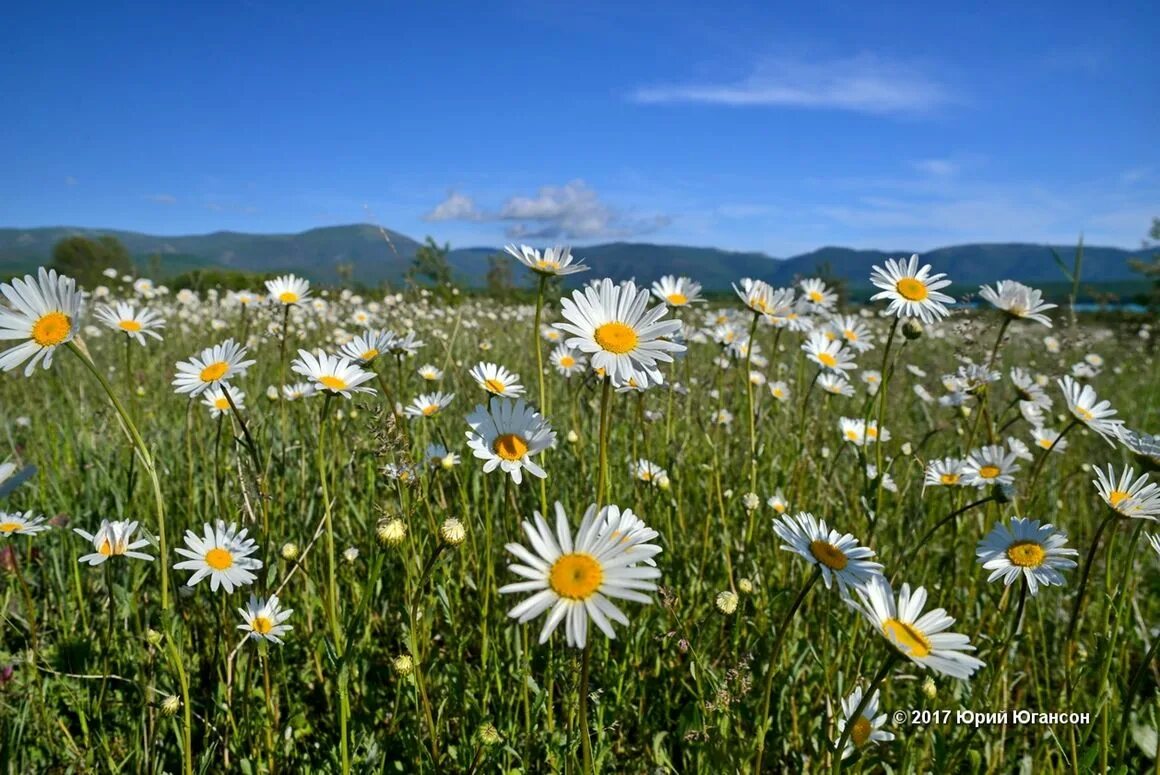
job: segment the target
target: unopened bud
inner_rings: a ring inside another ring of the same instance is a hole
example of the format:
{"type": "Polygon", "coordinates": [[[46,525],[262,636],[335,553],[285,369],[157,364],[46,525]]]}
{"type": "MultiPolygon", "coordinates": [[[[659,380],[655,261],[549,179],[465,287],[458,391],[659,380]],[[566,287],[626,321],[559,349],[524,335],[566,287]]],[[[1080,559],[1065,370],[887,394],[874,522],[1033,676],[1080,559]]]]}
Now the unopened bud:
{"type": "Polygon", "coordinates": [[[457,546],[463,543],[466,537],[466,530],[463,524],[457,518],[449,518],[444,521],[440,527],[439,532],[441,539],[450,546],[457,546]]]}
{"type": "Polygon", "coordinates": [[[923,335],[924,331],[922,324],[917,320],[912,318],[906,320],[902,326],[902,332],[905,338],[909,340],[917,340],[923,335]]]}
{"type": "Polygon", "coordinates": [[[727,590],[719,593],[716,598],[715,604],[719,611],[726,615],[732,615],[736,610],[738,603],[738,597],[736,593],[727,590]]]}
{"type": "Polygon", "coordinates": [[[396,517],[379,523],[376,533],[379,541],[383,544],[389,546],[398,546],[405,540],[407,533],[407,524],[401,519],[396,517]]]}

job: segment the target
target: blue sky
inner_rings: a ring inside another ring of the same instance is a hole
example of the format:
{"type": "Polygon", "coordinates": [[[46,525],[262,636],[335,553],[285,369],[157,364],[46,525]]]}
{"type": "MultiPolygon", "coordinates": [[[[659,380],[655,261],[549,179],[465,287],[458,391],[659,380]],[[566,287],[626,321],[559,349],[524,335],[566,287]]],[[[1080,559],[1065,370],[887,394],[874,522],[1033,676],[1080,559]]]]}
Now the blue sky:
{"type": "Polygon", "coordinates": [[[281,233],[370,219],[416,238],[429,234],[456,246],[623,240],[709,245],[786,256],[824,245],[919,250],[968,241],[1073,241],[1082,230],[1090,243],[1136,247],[1160,209],[1160,15],[1154,4],[1022,3],[983,11],[981,3],[931,11],[931,4],[785,3],[293,3],[254,0],[237,3],[24,4],[6,11],[0,38],[0,88],[8,108],[0,124],[0,226],[83,225],[183,235],[220,229],[281,233]]]}

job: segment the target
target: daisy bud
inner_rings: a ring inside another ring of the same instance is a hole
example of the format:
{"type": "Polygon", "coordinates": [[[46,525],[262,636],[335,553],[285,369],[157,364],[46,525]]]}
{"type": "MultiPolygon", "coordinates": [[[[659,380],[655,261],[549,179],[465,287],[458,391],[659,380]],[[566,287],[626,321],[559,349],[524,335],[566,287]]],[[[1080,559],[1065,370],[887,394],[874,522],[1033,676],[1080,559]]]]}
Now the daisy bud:
{"type": "Polygon", "coordinates": [[[901,447],[901,453],[906,456],[912,455],[913,448],[910,442],[905,442],[901,447]]]}
{"type": "Polygon", "coordinates": [[[750,492],[743,495],[743,504],[747,511],[755,511],[760,505],[760,498],[756,493],[750,492]]]}
{"type": "Polygon", "coordinates": [[[921,338],[924,332],[922,324],[916,319],[911,318],[906,320],[902,326],[902,332],[905,338],[912,341],[921,338]]]}
{"type": "Polygon", "coordinates": [[[453,454],[449,454],[440,459],[440,464],[443,469],[449,471],[453,469],[455,465],[455,458],[453,454]]]}
{"type": "Polygon", "coordinates": [[[174,716],[180,708],[181,704],[179,698],[173,695],[168,695],[161,703],[161,709],[163,713],[168,716],[174,716]]]}
{"type": "Polygon", "coordinates": [[[661,490],[667,492],[671,487],[671,482],[667,474],[659,477],[655,480],[656,486],[661,490]]]}
{"type": "Polygon", "coordinates": [[[343,553],[344,560],[349,563],[354,563],[359,555],[359,550],[355,547],[348,547],[343,553]]]}
{"type": "Polygon", "coordinates": [[[146,630],[145,638],[148,644],[154,647],[159,647],[163,640],[163,634],[151,628],[146,630]]]}
{"type": "Polygon", "coordinates": [[[934,700],[937,694],[937,690],[933,679],[931,676],[927,676],[921,686],[921,690],[924,696],[929,700],[934,700]]]}
{"type": "Polygon", "coordinates": [[[392,666],[396,673],[401,676],[407,676],[413,671],[413,661],[410,655],[406,654],[402,654],[395,657],[392,661],[392,666]]]}
{"type": "Polygon", "coordinates": [[[723,591],[717,595],[715,603],[719,611],[726,615],[732,615],[736,610],[738,603],[738,597],[733,591],[723,591]]]}
{"type": "Polygon", "coordinates": [[[569,443],[577,443],[580,437],[574,430],[570,430],[567,435],[567,439],[569,443]]]}
{"type": "Polygon", "coordinates": [[[379,524],[376,532],[378,539],[382,544],[393,547],[398,546],[405,540],[407,532],[407,524],[401,519],[396,517],[379,524]]]}
{"type": "Polygon", "coordinates": [[[492,746],[500,743],[502,738],[494,725],[490,723],[483,723],[477,731],[477,736],[480,743],[485,746],[492,746]]]}
{"type": "Polygon", "coordinates": [[[279,396],[278,390],[275,386],[271,385],[266,388],[266,396],[269,400],[274,401],[278,400],[279,396]]]}
{"type": "Polygon", "coordinates": [[[738,581],[737,584],[739,591],[745,594],[750,594],[753,590],[753,585],[751,581],[743,578],[738,581]]]}
{"type": "Polygon", "coordinates": [[[142,386],[138,386],[135,392],[138,397],[144,397],[146,394],[145,388],[142,386]]]}
{"type": "Polygon", "coordinates": [[[724,491],[723,497],[727,500],[732,498],[734,493],[731,488],[724,491]]]}
{"type": "Polygon", "coordinates": [[[281,554],[282,558],[288,561],[292,561],[298,557],[299,551],[298,546],[293,543],[286,543],[281,548],[281,554]]]}
{"type": "Polygon", "coordinates": [[[466,535],[466,530],[464,526],[458,519],[452,518],[447,518],[440,527],[439,533],[442,540],[451,546],[457,546],[465,541],[466,535]]]}

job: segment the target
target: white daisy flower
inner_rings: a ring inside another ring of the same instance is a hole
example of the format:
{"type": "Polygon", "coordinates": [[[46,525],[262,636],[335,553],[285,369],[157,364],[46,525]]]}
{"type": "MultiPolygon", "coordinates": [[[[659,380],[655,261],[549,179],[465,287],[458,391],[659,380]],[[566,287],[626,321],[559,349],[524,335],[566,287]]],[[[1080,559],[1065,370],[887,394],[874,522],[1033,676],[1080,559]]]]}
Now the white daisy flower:
{"type": "Polygon", "coordinates": [[[1102,437],[1110,444],[1114,446],[1114,440],[1119,438],[1124,424],[1122,420],[1112,418],[1116,413],[1108,400],[1099,401],[1094,389],[1089,385],[1081,385],[1068,375],[1056,381],[1062,391],[1069,410],[1075,418],[1102,437]]]}
{"type": "Polygon", "coordinates": [[[494,363],[480,362],[470,370],[469,374],[481,388],[494,395],[511,398],[515,398],[524,394],[525,390],[520,381],[520,377],[502,366],[494,363]]]}
{"type": "Polygon", "coordinates": [[[73,531],[93,544],[94,552],[80,557],[79,562],[96,566],[115,556],[120,556],[151,561],[154,557],[135,550],[150,545],[149,539],[133,540],[133,535],[137,531],[139,523],[135,521],[113,521],[103,520],[95,535],[75,527],[73,531]]]}
{"type": "Polygon", "coordinates": [[[828,289],[823,280],[819,278],[808,278],[800,281],[799,286],[802,292],[802,300],[810,310],[825,311],[830,310],[837,300],[837,294],[828,289]]]}
{"type": "Polygon", "coordinates": [[[259,548],[254,540],[247,538],[247,529],[237,530],[236,524],[227,525],[219,519],[214,527],[207,523],[203,527],[203,536],[199,536],[190,530],[185,531],[184,542],[187,548],[175,548],[176,553],[189,559],[176,563],[174,569],[195,571],[186,585],[192,587],[208,575],[211,589],[215,593],[220,585],[228,593],[232,593],[235,588],[252,584],[256,578],[253,572],[262,568],[262,562],[249,556],[259,548]]]}
{"type": "Polygon", "coordinates": [[[230,402],[231,398],[240,411],[244,406],[245,393],[239,389],[223,384],[209,389],[203,394],[202,403],[209,408],[211,417],[217,417],[227,415],[231,412],[230,402]],[[230,396],[225,395],[228,389],[230,396]]]}
{"type": "Polygon", "coordinates": [[[24,372],[26,376],[31,376],[37,364],[42,362],[45,369],[50,368],[55,348],[72,341],[83,304],[83,293],[77,290],[75,280],[41,267],[37,276],[27,275],[22,279],[17,278],[8,283],[0,284],[0,292],[8,303],[8,307],[0,306],[0,340],[26,340],[0,354],[0,370],[9,371],[29,360],[24,372]]]}
{"type": "Polygon", "coordinates": [[[801,346],[808,358],[822,368],[834,373],[839,373],[855,369],[854,356],[839,340],[828,338],[823,331],[813,331],[801,346]]]}
{"type": "Polygon", "coordinates": [[[369,329],[363,333],[358,335],[341,346],[340,354],[365,367],[389,349],[395,334],[387,330],[369,329]]]}
{"type": "Polygon", "coordinates": [[[851,315],[834,317],[829,323],[827,330],[835,338],[843,340],[847,346],[851,347],[859,352],[865,352],[874,348],[873,335],[869,327],[855,316],[851,315]]]}
{"type": "Polygon", "coordinates": [[[586,368],[587,361],[580,353],[564,344],[558,344],[550,354],[550,361],[561,375],[568,377],[581,372],[586,368]]]}
{"type": "Polygon", "coordinates": [[[32,511],[27,511],[22,514],[0,511],[0,536],[8,537],[14,535],[32,535],[52,529],[50,525],[44,524],[45,520],[44,516],[32,517],[32,511]]]}
{"type": "Polygon", "coordinates": [[[146,345],[145,336],[149,336],[161,342],[162,338],[155,330],[165,327],[165,322],[157,312],[144,308],[137,310],[130,304],[123,302],[118,302],[114,305],[102,305],[95,310],[95,316],[112,330],[119,331],[134,339],[142,346],[146,345]]]}
{"type": "Polygon", "coordinates": [[[468,444],[475,457],[485,461],[483,471],[488,474],[497,468],[510,475],[516,484],[521,484],[523,469],[539,478],[545,478],[548,474],[531,459],[554,444],[555,433],[540,414],[521,399],[513,400],[492,397],[488,408],[478,404],[467,420],[471,430],[467,432],[468,444]]]}
{"type": "Polygon", "coordinates": [[[862,586],[875,576],[881,575],[882,565],[869,559],[875,554],[871,549],[859,545],[858,540],[848,533],[843,535],[827,526],[825,520],[818,520],[810,512],[801,512],[794,516],[783,516],[773,520],[774,531],[785,543],[780,548],[797,554],[820,569],[827,589],[831,588],[833,579],[837,580],[841,592],[846,595],[848,587],[862,586]]]}
{"type": "Polygon", "coordinates": [[[790,396],[790,390],[788,384],[784,381],[779,380],[767,383],[767,387],[770,394],[773,398],[781,402],[788,400],[790,396]]]}
{"type": "Polygon", "coordinates": [[[1076,550],[1065,547],[1067,535],[1050,525],[1014,516],[1009,524],[997,523],[989,534],[978,543],[976,550],[978,561],[985,569],[993,571],[986,581],[991,582],[1001,578],[1008,587],[1021,576],[1025,578],[1030,595],[1036,596],[1039,586],[1064,585],[1065,579],[1060,570],[1076,568],[1076,561],[1067,558],[1078,555],[1076,550]]]}
{"type": "Polygon", "coordinates": [[[1014,437],[1007,437],[1007,448],[1019,459],[1032,462],[1035,458],[1031,452],[1029,447],[1026,443],[1019,439],[1014,437]]]}
{"type": "Polygon", "coordinates": [[[939,460],[931,460],[927,465],[925,471],[924,486],[964,486],[963,476],[965,461],[955,458],[949,457],[939,460]]]}
{"type": "Polygon", "coordinates": [[[651,290],[653,294],[657,299],[674,308],[687,306],[694,303],[704,302],[700,295],[702,289],[701,285],[686,277],[675,277],[671,275],[666,275],[653,283],[651,290]]]}
{"type": "Polygon", "coordinates": [[[890,584],[882,575],[876,575],[863,587],[853,587],[858,600],[846,599],[850,606],[860,612],[875,629],[903,655],[919,666],[949,676],[966,680],[978,669],[984,665],[982,661],[963,652],[975,651],[966,635],[945,632],[955,621],[941,607],[922,614],[927,598],[926,590],[919,586],[912,595],[908,584],[903,584],[896,603],[890,584]]]}
{"type": "Polygon", "coordinates": [[[555,276],[564,276],[586,271],[590,268],[578,261],[574,263],[571,254],[571,248],[558,246],[547,248],[542,252],[528,245],[506,245],[505,251],[526,267],[540,275],[555,276]]]}
{"type": "Polygon", "coordinates": [[[254,364],[255,360],[244,360],[248,350],[231,339],[205,349],[197,356],[176,364],[177,372],[172,382],[176,393],[197,396],[212,386],[228,382],[244,374],[249,367],[254,364]]]}
{"type": "Polygon", "coordinates": [[[1054,304],[1044,303],[1041,291],[1011,280],[997,282],[994,289],[986,285],[980,287],[980,296],[1013,319],[1028,319],[1037,321],[1048,327],[1052,327],[1052,321],[1043,313],[1058,306],[1054,304]]]}
{"type": "Polygon", "coordinates": [[[855,392],[853,387],[847,379],[840,373],[824,373],[818,377],[817,384],[820,389],[829,394],[834,395],[839,395],[847,397],[852,397],[855,392]]]}
{"type": "Polygon", "coordinates": [[[424,342],[416,339],[414,331],[408,331],[406,335],[400,336],[392,336],[390,340],[388,349],[391,354],[398,356],[414,356],[424,346],[424,342]]]}
{"type": "Polygon", "coordinates": [[[425,364],[418,369],[417,372],[420,377],[426,381],[433,382],[441,380],[444,372],[431,364],[425,364]]]}
{"type": "Polygon", "coordinates": [[[375,377],[373,372],[362,369],[349,359],[343,356],[329,355],[320,349],[315,353],[300,349],[297,357],[291,364],[291,371],[311,379],[317,390],[324,391],[350,398],[353,392],[375,393],[375,389],[362,385],[375,377]]]}
{"type": "Polygon", "coordinates": [[[994,484],[1011,484],[1014,480],[1013,473],[1019,470],[1020,466],[1016,462],[1016,454],[999,445],[988,445],[972,452],[964,463],[962,473],[964,485],[982,488],[994,484]]]}
{"type": "Polygon", "coordinates": [[[421,394],[411,402],[404,410],[405,415],[415,418],[432,417],[448,406],[454,398],[454,394],[445,394],[441,392],[421,394]]]}
{"type": "Polygon", "coordinates": [[[249,637],[255,640],[267,640],[277,644],[283,644],[283,636],[294,627],[284,623],[293,613],[293,609],[282,609],[277,595],[273,595],[267,600],[251,594],[246,608],[237,609],[244,622],[236,628],[247,631],[249,637]]]}
{"type": "MultiPolygon", "coordinates": [[[[659,536],[657,531],[649,527],[630,509],[622,509],[615,505],[609,505],[600,510],[598,517],[601,523],[599,533],[602,537],[609,534],[626,546],[625,553],[632,553],[635,547],[655,539],[659,536]]],[[[642,563],[652,566],[656,565],[654,554],[650,553],[640,558],[642,563]]]]}
{"type": "Polygon", "coordinates": [[[1068,442],[1066,438],[1060,438],[1060,433],[1052,429],[1041,426],[1032,428],[1031,435],[1036,446],[1044,450],[1051,450],[1055,453],[1062,453],[1068,448],[1068,442]]]}
{"type": "Polygon", "coordinates": [[[779,514],[785,514],[788,509],[788,502],[783,493],[779,488],[774,495],[767,499],[767,505],[779,514]]]}
{"type": "Polygon", "coordinates": [[[894,734],[882,729],[887,718],[887,714],[876,715],[878,710],[879,692],[875,691],[871,696],[857,719],[851,719],[862,702],[863,689],[859,686],[846,698],[840,702],[844,719],[841,729],[842,734],[853,721],[846,746],[842,753],[842,759],[846,759],[858,749],[869,743],[888,742],[895,739],[894,734]]]}
{"type": "Polygon", "coordinates": [[[931,265],[925,265],[919,270],[919,257],[915,253],[908,261],[887,259],[884,268],[873,266],[870,278],[872,284],[883,290],[871,297],[872,301],[889,300],[888,313],[901,317],[919,318],[923,323],[931,324],[950,314],[945,303],[953,303],[953,298],[937,291],[951,284],[942,273],[931,275],[931,265]]]}
{"type": "Polygon", "coordinates": [[[299,382],[292,384],[282,386],[282,393],[284,398],[289,401],[294,401],[313,396],[317,391],[313,383],[305,382],[299,382]]]}
{"type": "Polygon", "coordinates": [[[630,469],[632,477],[638,481],[655,485],[661,479],[668,475],[664,468],[646,459],[641,458],[631,464],[630,469]]]}
{"type": "Polygon", "coordinates": [[[296,305],[309,299],[310,291],[310,282],[291,274],[287,274],[265,282],[269,297],[273,301],[287,306],[296,305]]]}
{"type": "Polygon", "coordinates": [[[425,453],[425,458],[428,464],[441,467],[445,469],[449,470],[460,464],[462,458],[456,453],[448,451],[444,445],[437,443],[432,443],[427,446],[425,453]]]}
{"type": "Polygon", "coordinates": [[[1160,486],[1150,482],[1146,473],[1136,477],[1135,469],[1125,466],[1117,480],[1113,466],[1109,464],[1106,471],[1095,468],[1097,479],[1092,481],[1100,496],[1109,507],[1121,515],[1130,518],[1141,518],[1156,521],[1160,518],[1160,486]]]}
{"type": "Polygon", "coordinates": [[[556,502],[556,533],[549,528],[542,515],[536,511],[533,522],[524,521],[523,526],[532,550],[513,542],[504,547],[520,562],[509,566],[509,570],[527,580],[507,585],[498,590],[502,593],[534,593],[508,612],[522,624],[546,612],[547,617],[539,637],[540,644],[545,642],[563,621],[568,646],[583,648],[586,642],[589,619],[609,638],[616,637],[611,622],[628,625],[628,617],[608,598],[616,598],[646,604],[652,601],[646,593],[657,589],[652,580],[660,577],[660,570],[641,562],[661,552],[661,547],[646,543],[648,532],[639,529],[620,536],[605,527],[605,522],[594,504],[588,508],[575,535],[571,531],[563,506],[556,502]]]}

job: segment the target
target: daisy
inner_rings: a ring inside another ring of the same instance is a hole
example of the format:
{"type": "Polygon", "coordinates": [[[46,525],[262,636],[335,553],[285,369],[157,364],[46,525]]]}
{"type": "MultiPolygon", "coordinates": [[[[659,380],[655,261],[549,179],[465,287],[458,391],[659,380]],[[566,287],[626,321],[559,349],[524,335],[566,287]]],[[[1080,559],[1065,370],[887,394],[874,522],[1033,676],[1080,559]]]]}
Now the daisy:
{"type": "Polygon", "coordinates": [[[388,351],[392,354],[398,356],[414,356],[425,343],[416,339],[414,331],[408,331],[406,335],[402,336],[392,336],[388,344],[388,351]]]}
{"type": "Polygon", "coordinates": [[[291,370],[311,380],[317,390],[324,391],[350,398],[353,392],[375,393],[374,389],[362,385],[375,377],[374,373],[362,369],[346,357],[329,355],[320,349],[313,354],[306,350],[300,349],[297,357],[291,364],[291,370]]]}
{"type": "MultiPolygon", "coordinates": [[[[775,290],[766,282],[749,278],[742,278],[740,282],[740,289],[737,284],[733,284],[734,290],[747,307],[754,312],[765,315],[775,308],[774,298],[775,290]]],[[[790,294],[792,299],[793,292],[791,289],[790,294]]]]}
{"type": "Polygon", "coordinates": [[[525,245],[506,245],[505,251],[526,267],[543,276],[564,276],[586,271],[590,268],[577,261],[574,265],[570,247],[556,247],[546,248],[542,253],[533,247],[525,245]]]}
{"type": "MultiPolygon", "coordinates": [[[[846,759],[858,749],[871,742],[887,742],[895,739],[894,734],[882,729],[888,714],[875,715],[878,709],[879,692],[875,691],[870,697],[858,718],[853,721],[847,744],[842,753],[842,759],[846,759]]],[[[851,722],[851,718],[862,702],[863,692],[862,687],[855,687],[852,693],[840,702],[844,719],[842,727],[843,734],[851,722]]]]}
{"type": "Polygon", "coordinates": [[[1149,482],[1148,474],[1141,474],[1137,479],[1135,470],[1129,467],[1124,467],[1117,481],[1113,467],[1109,463],[1106,473],[1099,468],[1095,468],[1097,479],[1092,481],[1100,496],[1111,509],[1125,517],[1149,519],[1153,521],[1160,519],[1160,486],[1149,482]]]}
{"type": "Polygon", "coordinates": [[[686,277],[675,277],[671,275],[667,275],[652,284],[652,293],[659,300],[671,307],[683,307],[693,303],[704,302],[700,295],[703,286],[686,277]]]}
{"type": "Polygon", "coordinates": [[[510,475],[516,484],[521,484],[523,469],[539,478],[546,478],[547,473],[530,458],[551,447],[555,440],[555,433],[540,414],[521,399],[515,401],[493,397],[488,408],[478,404],[467,420],[471,430],[467,432],[468,444],[477,458],[485,461],[482,471],[489,473],[497,468],[510,475]]]}
{"type": "Polygon", "coordinates": [[[306,280],[292,274],[288,274],[264,282],[271,300],[287,306],[296,305],[309,299],[310,283],[306,280]]]}
{"type": "Polygon", "coordinates": [[[931,265],[925,265],[919,270],[919,258],[916,253],[907,260],[886,259],[885,268],[873,266],[870,278],[872,284],[883,290],[871,297],[872,302],[883,299],[889,300],[888,313],[903,317],[919,318],[923,323],[929,324],[949,315],[946,303],[953,303],[953,298],[937,291],[951,284],[942,273],[930,275],[931,265]]]}
{"type": "Polygon", "coordinates": [[[816,331],[811,333],[801,348],[806,353],[808,358],[824,369],[837,373],[855,369],[854,356],[845,348],[840,341],[827,338],[824,332],[816,331]]]}
{"type": "MultiPolygon", "coordinates": [[[[621,510],[617,505],[610,505],[601,509],[598,515],[601,525],[599,535],[603,537],[608,534],[627,546],[626,553],[631,553],[633,548],[646,542],[651,541],[659,536],[657,531],[649,527],[630,509],[621,510]]],[[[656,565],[653,553],[640,558],[641,562],[651,566],[656,565]]]]}
{"type": "Polygon", "coordinates": [[[977,544],[976,555],[983,568],[992,571],[987,581],[991,582],[1001,578],[1008,587],[1021,576],[1026,580],[1028,590],[1033,597],[1037,594],[1039,586],[1062,585],[1066,582],[1060,570],[1076,568],[1076,561],[1067,558],[1078,555],[1076,550],[1064,547],[1067,541],[1066,533],[1056,529],[1050,524],[1041,525],[1039,521],[1013,517],[1008,525],[1000,522],[977,544]]]}
{"type": "Polygon", "coordinates": [[[784,514],[788,509],[788,502],[780,489],[776,491],[776,493],[767,500],[767,505],[779,514],[784,514]]]}
{"type": "Polygon", "coordinates": [[[413,400],[412,404],[404,408],[404,413],[413,418],[432,417],[448,406],[454,398],[454,394],[445,394],[441,392],[422,394],[413,400]]]}
{"type": "Polygon", "coordinates": [[[1116,413],[1107,400],[1099,401],[1095,392],[1090,385],[1081,385],[1068,375],[1057,381],[1062,391],[1069,410],[1074,417],[1114,446],[1113,440],[1119,437],[1124,424],[1122,420],[1112,418],[1116,413]]]}
{"type": "Polygon", "coordinates": [[[1160,555],[1160,534],[1148,534],[1147,538],[1150,544],[1159,557],[1160,555]]]}
{"type": "Polygon", "coordinates": [[[1120,436],[1122,442],[1145,467],[1152,470],[1160,470],[1160,435],[1152,435],[1131,430],[1125,427],[1121,429],[1120,436]]]}
{"type": "Polygon", "coordinates": [[[120,556],[151,561],[155,558],[135,550],[149,545],[149,540],[145,539],[133,541],[133,534],[138,530],[138,521],[114,521],[102,520],[100,527],[95,535],[75,527],[73,531],[93,544],[95,552],[80,557],[79,562],[97,566],[114,556],[120,556]]]}
{"type": "Polygon", "coordinates": [[[239,389],[225,385],[221,385],[208,389],[203,396],[202,403],[209,408],[210,414],[214,418],[228,414],[231,410],[230,402],[231,398],[239,410],[244,408],[245,393],[239,389]],[[230,396],[225,395],[228,389],[230,396]]]}
{"type": "Polygon", "coordinates": [[[176,393],[189,395],[195,397],[211,387],[222,383],[226,383],[242,375],[256,361],[244,360],[248,350],[231,339],[205,349],[197,356],[176,364],[177,373],[172,382],[176,393]]]}
{"type": "Polygon", "coordinates": [[[828,289],[823,280],[819,278],[808,278],[800,281],[799,286],[802,292],[802,301],[812,310],[828,311],[837,300],[837,294],[828,289]]]}
{"type": "Polygon", "coordinates": [[[1053,404],[1052,399],[1038,383],[1033,376],[1023,369],[1016,367],[1011,369],[1009,376],[1016,389],[1017,398],[1020,402],[1031,403],[1042,409],[1050,409],[1053,404]]]}
{"type": "Polygon", "coordinates": [[[417,372],[420,377],[426,381],[433,382],[441,380],[444,372],[431,364],[427,364],[420,367],[417,372]]]}
{"type": "Polygon", "coordinates": [[[964,486],[963,476],[965,461],[955,458],[949,457],[939,460],[933,460],[929,462],[925,470],[924,486],[964,486]]]}
{"type": "Polygon", "coordinates": [[[660,466],[646,459],[642,458],[633,463],[630,467],[631,475],[638,481],[655,485],[657,481],[668,475],[667,472],[660,466]]]}
{"type": "Polygon", "coordinates": [[[1061,437],[1056,430],[1040,426],[1032,428],[1031,434],[1034,441],[1037,446],[1045,450],[1052,450],[1056,453],[1061,453],[1065,451],[1068,445],[1067,440],[1061,437]]]}
{"type": "Polygon", "coordinates": [[[37,364],[43,362],[43,368],[50,368],[55,348],[72,341],[83,303],[83,293],[77,290],[75,280],[57,274],[56,270],[47,270],[41,267],[37,277],[30,275],[0,285],[0,292],[8,303],[8,307],[0,306],[0,340],[26,340],[0,354],[0,370],[9,371],[29,360],[24,372],[26,376],[31,376],[37,364]]]}
{"type": "Polygon", "coordinates": [[[457,453],[449,452],[444,445],[437,443],[432,443],[427,446],[425,454],[425,458],[428,463],[432,465],[436,465],[448,470],[460,464],[462,458],[457,453]]]}
{"type": "Polygon", "coordinates": [[[1019,459],[1027,461],[1032,461],[1035,459],[1028,445],[1020,439],[1013,437],[1007,437],[1007,448],[1019,459]]]}
{"type": "Polygon", "coordinates": [[[964,485],[982,488],[992,484],[1011,484],[1014,480],[1013,473],[1019,470],[1020,466],[1016,462],[1016,453],[1007,451],[1002,445],[990,445],[974,451],[970,454],[963,465],[962,476],[964,485]]]}
{"type": "Polygon", "coordinates": [[[469,372],[479,386],[493,395],[514,398],[523,394],[525,389],[520,382],[520,377],[504,367],[494,363],[480,362],[469,372]]]}
{"type": "Polygon", "coordinates": [[[258,549],[254,540],[246,538],[247,529],[237,530],[236,524],[225,525],[224,521],[218,520],[215,527],[205,523],[203,536],[199,536],[189,529],[185,532],[184,541],[187,548],[175,548],[176,553],[190,559],[174,564],[174,569],[195,571],[186,584],[191,587],[207,576],[210,577],[211,590],[216,592],[219,586],[223,586],[227,593],[232,593],[236,587],[252,584],[256,577],[252,571],[262,568],[262,562],[249,556],[258,549]]]}
{"type": "Polygon", "coordinates": [[[810,512],[801,512],[792,517],[784,516],[774,519],[773,526],[776,533],[785,543],[780,548],[797,554],[820,569],[826,588],[830,589],[835,578],[840,590],[845,596],[849,587],[861,586],[876,576],[880,576],[883,566],[870,560],[876,554],[870,549],[859,545],[858,540],[848,533],[843,535],[828,527],[825,520],[817,520],[810,512]]]}
{"type": "Polygon", "coordinates": [[[617,285],[605,277],[597,287],[574,291],[571,298],[561,299],[561,313],[567,322],[554,324],[560,329],[574,335],[565,343],[590,355],[593,368],[604,369],[616,387],[635,377],[639,385],[662,384],[663,378],[657,362],[672,362],[671,353],[683,352],[686,346],[664,339],[680,332],[681,324],[679,320],[660,321],[668,310],[664,304],[648,309],[649,291],[637,288],[632,281],[617,285]]]}
{"type": "Polygon", "coordinates": [[[509,570],[527,580],[507,585],[498,589],[501,594],[530,592],[534,593],[509,611],[508,616],[524,623],[546,612],[547,617],[538,639],[542,645],[564,621],[567,644],[577,649],[586,646],[589,619],[609,638],[615,638],[612,621],[627,625],[628,617],[608,598],[616,598],[647,604],[652,601],[646,593],[657,589],[652,580],[660,577],[660,569],[639,563],[661,552],[661,547],[647,543],[649,532],[637,529],[618,535],[608,527],[594,504],[588,508],[574,536],[571,531],[563,506],[557,501],[555,534],[539,512],[534,513],[534,522],[524,521],[523,527],[532,549],[511,542],[504,548],[520,562],[509,566],[509,570]]]}
{"type": "Polygon", "coordinates": [[[586,359],[575,350],[564,344],[559,344],[551,351],[550,360],[560,374],[567,378],[584,370],[586,366],[586,359]]]}
{"type": "Polygon", "coordinates": [[[382,354],[388,351],[395,334],[387,330],[369,329],[363,333],[357,335],[350,341],[342,345],[340,349],[340,354],[365,366],[369,364],[382,354]]]}
{"type": "Polygon", "coordinates": [[[852,347],[859,352],[864,352],[874,348],[873,336],[869,328],[855,316],[848,315],[835,317],[830,321],[828,330],[835,338],[843,340],[848,347],[852,347]]]}
{"type": "Polygon", "coordinates": [[[768,382],[767,387],[770,394],[776,400],[783,402],[789,399],[790,393],[788,384],[784,381],[779,381],[768,382]]]}
{"type": "Polygon", "coordinates": [[[882,575],[876,575],[863,587],[853,588],[859,600],[846,599],[848,603],[863,615],[872,626],[904,656],[921,667],[931,669],[938,673],[965,680],[985,663],[963,652],[975,651],[966,635],[944,632],[955,622],[941,607],[922,614],[927,598],[926,590],[919,586],[912,595],[908,584],[903,584],[896,604],[890,584],[882,575]]]}
{"type": "Polygon", "coordinates": [[[25,535],[33,535],[50,529],[50,525],[44,524],[45,516],[32,517],[32,511],[27,511],[22,514],[0,511],[0,536],[8,537],[16,534],[25,535]]]}
{"type": "Polygon", "coordinates": [[[284,398],[289,401],[293,401],[309,397],[315,394],[317,391],[313,383],[306,382],[300,382],[290,385],[283,385],[282,392],[284,398]]]}
{"type": "Polygon", "coordinates": [[[854,395],[854,388],[846,378],[840,373],[824,373],[819,376],[817,382],[819,388],[829,394],[850,397],[854,395]]]}
{"type": "Polygon", "coordinates": [[[146,345],[145,335],[160,341],[163,339],[155,330],[165,327],[165,322],[157,312],[144,308],[137,310],[130,304],[123,302],[118,302],[114,305],[102,305],[95,310],[95,316],[111,329],[125,333],[129,337],[134,339],[142,346],[146,345]]]}
{"type": "Polygon", "coordinates": [[[1043,302],[1041,290],[1033,289],[1014,280],[997,281],[995,289],[985,285],[980,287],[980,296],[998,309],[1003,311],[1012,319],[1028,319],[1037,321],[1048,327],[1052,327],[1052,321],[1043,313],[1058,306],[1043,302]]]}
{"type": "Polygon", "coordinates": [[[283,623],[294,613],[292,609],[282,609],[277,595],[273,595],[267,600],[251,594],[247,607],[237,609],[244,622],[237,629],[248,631],[248,637],[257,640],[266,640],[282,645],[282,637],[294,626],[283,623]]]}

